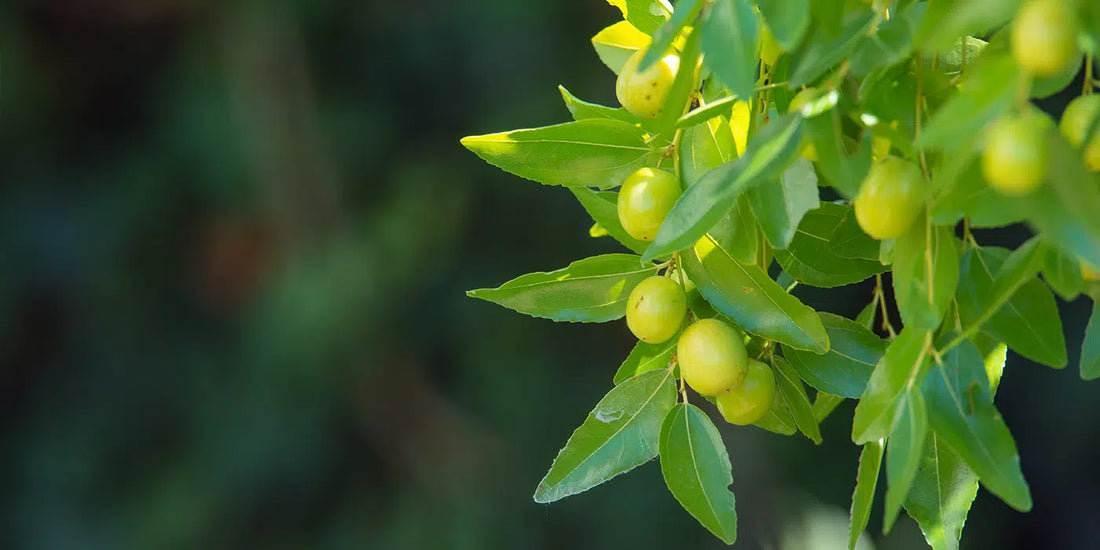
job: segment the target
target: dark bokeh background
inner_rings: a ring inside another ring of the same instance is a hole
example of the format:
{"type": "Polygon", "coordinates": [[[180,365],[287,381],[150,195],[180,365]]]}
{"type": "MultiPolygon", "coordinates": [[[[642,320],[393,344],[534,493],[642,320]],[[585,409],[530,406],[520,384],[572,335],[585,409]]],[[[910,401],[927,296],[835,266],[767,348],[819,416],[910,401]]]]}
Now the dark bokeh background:
{"type": "MultiPolygon", "coordinates": [[[[589,221],[566,190],[541,187],[489,168],[457,144],[463,135],[564,121],[557,83],[590,100],[613,103],[613,78],[591,51],[587,38],[618,17],[602,0],[359,1],[41,0],[0,5],[0,549],[288,548],[712,548],[720,546],[669,497],[654,463],[583,495],[548,506],[533,504],[530,494],[558,449],[602,394],[633,341],[623,325],[580,326],[529,319],[464,296],[464,291],[616,248],[611,241],[586,238],[589,221]]],[[[982,491],[963,539],[967,548],[1094,548],[1099,537],[1100,387],[1077,380],[1076,359],[1088,303],[1064,304],[1072,367],[1058,373],[1012,356],[997,400],[1018,441],[1037,509],[1022,516],[982,491]]],[[[734,463],[742,548],[837,548],[843,539],[858,450],[848,440],[851,404],[826,421],[823,446],[747,428],[723,430],[734,463]]],[[[871,528],[878,548],[923,548],[915,523],[905,520],[884,540],[877,507],[871,528]]],[[[837,295],[798,293],[812,305],[851,315],[870,298],[862,287],[837,295]]],[[[1014,243],[1024,235],[1009,231],[982,237],[1014,243]]]]}

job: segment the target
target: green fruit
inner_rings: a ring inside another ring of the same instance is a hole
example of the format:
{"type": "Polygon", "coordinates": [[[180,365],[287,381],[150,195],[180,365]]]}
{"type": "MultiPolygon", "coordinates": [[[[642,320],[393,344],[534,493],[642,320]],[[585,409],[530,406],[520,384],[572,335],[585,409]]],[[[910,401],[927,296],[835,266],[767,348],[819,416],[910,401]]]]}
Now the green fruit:
{"type": "Polygon", "coordinates": [[[1100,128],[1093,134],[1087,145],[1082,145],[1090,124],[1100,116],[1100,94],[1079,97],[1070,102],[1063,113],[1060,123],[1061,133],[1075,146],[1082,148],[1085,164],[1090,171],[1100,171],[1100,128]]]}
{"type": "Polygon", "coordinates": [[[665,218],[674,205],[681,192],[679,181],[670,173],[662,170],[647,167],[637,170],[625,179],[618,195],[617,206],[619,221],[628,234],[634,238],[645,241],[652,241],[665,218]]]}
{"type": "Polygon", "coordinates": [[[900,237],[906,233],[923,208],[925,181],[919,168],[912,162],[892,156],[888,156],[873,164],[860,189],[853,203],[857,221],[864,232],[876,239],[890,239],[900,237]]]}
{"type": "Polygon", "coordinates": [[[1061,72],[1079,54],[1076,40],[1078,32],[1078,22],[1069,2],[1062,0],[1034,0],[1023,5],[1013,22],[1011,41],[1013,54],[1018,65],[1026,72],[1039,77],[1053,76],[1061,72]]]}
{"type": "Polygon", "coordinates": [[[682,376],[689,386],[702,395],[715,396],[740,385],[746,374],[748,360],[747,353],[740,333],[725,322],[715,319],[703,319],[693,324],[683,331],[677,343],[677,354],[682,376]]]}
{"type": "Polygon", "coordinates": [[[741,385],[717,396],[716,403],[719,411],[727,422],[737,425],[746,425],[754,423],[766,414],[773,404],[776,387],[775,377],[771,369],[765,364],[755,360],[749,360],[746,375],[741,385]]]}
{"type": "Polygon", "coordinates": [[[1046,166],[1046,147],[1043,137],[1047,128],[1043,120],[1037,115],[1031,113],[1020,116],[1005,116],[994,122],[988,130],[986,146],[981,159],[982,172],[986,180],[993,188],[1006,195],[1017,196],[1028,194],[1043,182],[1046,166]]]}
{"type": "Polygon", "coordinates": [[[647,343],[659,343],[667,341],[679,330],[687,311],[686,296],[681,286],[670,278],[659,276],[653,276],[642,281],[630,293],[627,304],[626,321],[629,328],[636,337],[647,343]]]}
{"type": "Polygon", "coordinates": [[[644,119],[652,119],[660,114],[679,67],[679,57],[674,54],[665,55],[643,72],[638,72],[638,66],[645,53],[645,49],[638,49],[626,62],[621,69],[616,82],[616,96],[623,107],[634,116],[644,119]]]}

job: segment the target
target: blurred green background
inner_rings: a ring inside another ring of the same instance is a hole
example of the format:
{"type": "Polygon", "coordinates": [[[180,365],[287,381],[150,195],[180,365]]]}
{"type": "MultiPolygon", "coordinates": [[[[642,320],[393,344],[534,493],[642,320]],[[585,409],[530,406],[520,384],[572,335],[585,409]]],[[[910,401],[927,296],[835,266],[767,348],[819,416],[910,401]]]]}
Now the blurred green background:
{"type": "MultiPolygon", "coordinates": [[[[677,506],[654,463],[587,493],[547,506],[532,503],[532,492],[561,445],[603,393],[633,341],[623,323],[585,327],[530,319],[464,296],[465,289],[495,285],[524,272],[557,268],[587,255],[616,250],[614,242],[587,238],[590,222],[567,190],[543,187],[494,170],[458,146],[464,135],[565,121],[557,84],[591,101],[614,103],[613,76],[593,55],[587,38],[619,17],[603,0],[359,1],[41,0],[0,3],[0,513],[0,549],[261,549],[717,548],[722,546],[677,506]]],[[[1035,499],[1035,512],[1018,515],[983,490],[973,508],[963,540],[965,548],[1095,548],[1100,536],[1100,387],[1077,380],[1076,361],[1088,303],[1063,304],[1072,366],[1055,372],[1011,355],[997,402],[1016,436],[1035,499]]],[[[747,428],[722,427],[733,462],[740,521],[739,548],[820,549],[842,546],[858,451],[849,441],[850,403],[826,421],[823,446],[747,428]]],[[[797,291],[810,305],[850,315],[868,301],[868,288],[831,294],[797,291]]],[[[881,510],[877,506],[870,528],[877,548],[924,548],[915,524],[906,518],[887,539],[879,535],[881,510]]],[[[1019,243],[1024,233],[1017,229],[979,235],[991,242],[1019,243]]]]}

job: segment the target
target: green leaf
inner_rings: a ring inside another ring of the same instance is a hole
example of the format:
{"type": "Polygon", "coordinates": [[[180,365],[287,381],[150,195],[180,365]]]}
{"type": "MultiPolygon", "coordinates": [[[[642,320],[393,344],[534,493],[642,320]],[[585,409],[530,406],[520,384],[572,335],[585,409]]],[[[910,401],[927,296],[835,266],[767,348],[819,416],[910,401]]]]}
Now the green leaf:
{"type": "Polygon", "coordinates": [[[757,54],[757,46],[759,38],[759,27],[757,18],[748,0],[716,0],[701,25],[702,41],[705,63],[713,75],[734,95],[741,98],[749,98],[753,95],[756,78],[757,54]]]}
{"type": "Polygon", "coordinates": [[[971,227],[1001,227],[1024,220],[1024,216],[1018,200],[996,191],[986,183],[980,169],[976,144],[979,140],[975,139],[970,143],[955,150],[945,152],[945,161],[933,180],[933,188],[940,190],[930,210],[930,216],[934,224],[945,225],[956,223],[964,217],[968,217],[971,227]]]}
{"type": "Polygon", "coordinates": [[[853,442],[861,444],[884,438],[891,433],[900,406],[909,387],[919,384],[928,363],[927,349],[930,345],[931,335],[926,331],[906,327],[889,346],[870,377],[867,387],[857,405],[853,421],[853,442]]]}
{"type": "Polygon", "coordinates": [[[793,50],[798,46],[810,23],[810,0],[757,0],[757,5],[769,29],[782,48],[788,51],[793,50]]]}
{"type": "Polygon", "coordinates": [[[1082,277],[1079,263],[1075,257],[1065,253],[1052,246],[1048,246],[1043,268],[1043,277],[1051,288],[1065,301],[1072,301],[1085,290],[1085,283],[1082,277]]]}
{"type": "Polygon", "coordinates": [[[838,406],[844,401],[844,397],[835,395],[820,391],[818,391],[813,402],[813,413],[816,420],[819,424],[825,420],[833,411],[838,406]]]}
{"type": "Polygon", "coordinates": [[[959,262],[953,231],[950,226],[940,226],[928,227],[926,218],[922,215],[915,222],[909,232],[896,240],[894,247],[893,287],[898,308],[905,326],[930,330],[938,327],[946,312],[957,285],[959,270],[959,262]]]}
{"type": "Polygon", "coordinates": [[[618,193],[611,191],[598,192],[585,187],[571,187],[570,190],[593,220],[608,234],[632,251],[640,254],[647,248],[649,243],[631,237],[622,226],[618,218],[617,201],[618,193]]]}
{"type": "Polygon", "coordinates": [[[716,536],[729,545],[736,541],[737,527],[734,495],[729,488],[733,481],[728,453],[717,429],[706,414],[696,406],[688,404],[677,404],[668,414],[660,429],[660,453],[662,474],[671,493],[690,514],[716,536]]]}
{"type": "Polygon", "coordinates": [[[771,407],[767,413],[753,425],[768,431],[782,435],[789,436],[795,434],[797,430],[794,420],[783,399],[774,399],[771,407]]]}
{"type": "Polygon", "coordinates": [[[735,146],[728,122],[720,117],[716,117],[701,124],[685,129],[682,134],[679,148],[681,180],[685,188],[691,187],[709,171],[723,164],[736,156],[735,146]]]}
{"type": "Polygon", "coordinates": [[[639,127],[618,120],[587,119],[547,127],[467,137],[462,139],[461,143],[488,163],[520,177],[549,185],[578,186],[609,188],[619,185],[629,174],[646,165],[652,151],[645,141],[645,132],[639,127]]]}
{"type": "Polygon", "coordinates": [[[1084,335],[1081,354],[1080,369],[1081,378],[1086,381],[1100,378],[1100,328],[1098,328],[1100,317],[1100,307],[1094,301],[1093,310],[1084,335]]]}
{"type": "Polygon", "coordinates": [[[784,401],[792,415],[798,429],[808,438],[816,444],[821,444],[822,440],[817,419],[802,382],[797,373],[782,357],[772,356],[772,364],[775,371],[778,394],[784,401]]]}
{"type": "Polygon", "coordinates": [[[770,244],[776,249],[786,249],[799,229],[799,224],[806,213],[818,207],[820,203],[817,184],[817,177],[811,162],[803,158],[799,157],[773,181],[765,182],[748,191],[747,196],[753,212],[770,244]]]}
{"type": "Polygon", "coordinates": [[[664,368],[667,369],[675,351],[678,338],[675,336],[664,342],[656,344],[639,341],[632,350],[613,377],[613,383],[617,385],[647,372],[664,368]]]}
{"type": "Polygon", "coordinates": [[[963,147],[991,121],[1006,111],[1013,101],[1020,75],[1013,58],[1006,52],[993,52],[987,49],[968,71],[960,87],[961,92],[948,101],[934,113],[915,144],[920,148],[950,151],[963,147]]]}
{"type": "Polygon", "coordinates": [[[865,233],[859,225],[852,208],[846,208],[843,216],[837,223],[833,233],[829,236],[828,245],[829,251],[842,258],[872,260],[877,264],[880,256],[880,241],[876,240],[865,233]]]}
{"type": "Polygon", "coordinates": [[[1095,214],[1100,211],[1100,178],[1086,169],[1080,156],[1052,124],[1044,139],[1048,146],[1046,183],[1026,197],[1018,199],[1021,209],[1027,212],[1029,221],[1047,240],[1064,250],[1072,252],[1095,265],[1100,265],[1100,217],[1095,214]]]}
{"type": "Polygon", "coordinates": [[[819,30],[812,35],[808,46],[797,56],[798,61],[791,73],[789,80],[792,87],[798,87],[812,82],[854,51],[874,21],[876,16],[869,8],[861,7],[848,12],[844,17],[843,30],[836,36],[823,29],[819,30]]]}
{"type": "Polygon", "coordinates": [[[747,196],[742,196],[738,200],[733,209],[716,224],[708,233],[719,245],[726,250],[738,261],[744,264],[751,264],[756,263],[759,250],[762,244],[756,220],[752,213],[747,196]]]}
{"type": "Polygon", "coordinates": [[[855,488],[853,492],[850,514],[849,550],[854,550],[861,534],[865,530],[869,520],[880,470],[883,453],[883,440],[875,440],[863,445],[860,455],[855,488]]]}
{"type": "Polygon", "coordinates": [[[845,397],[858,398],[865,392],[868,382],[877,363],[882,359],[888,344],[869,330],[846,318],[822,311],[820,317],[831,344],[828,352],[823,355],[784,347],[783,354],[802,379],[818,390],[845,397]]]}
{"type": "Polygon", "coordinates": [[[639,64],[638,71],[645,71],[655,62],[668,52],[684,27],[693,23],[703,4],[702,0],[678,0],[670,18],[657,29],[653,34],[652,46],[648,49],[639,64]]]}
{"type": "Polygon", "coordinates": [[[556,271],[530,273],[507,282],[495,289],[479,289],[466,292],[468,296],[492,302],[524,314],[556,321],[585,322],[605,322],[621,318],[625,315],[627,299],[631,291],[642,280],[657,273],[658,266],[641,263],[638,256],[626,254],[608,254],[580,260],[556,271]]]}
{"type": "Polygon", "coordinates": [[[689,128],[718,116],[723,116],[727,117],[732,113],[732,109],[737,100],[736,96],[726,96],[691,111],[683,115],[676,123],[676,129],[682,129],[689,128]]]}
{"type": "Polygon", "coordinates": [[[637,50],[648,47],[651,42],[650,37],[636,28],[629,21],[620,21],[602,30],[591,38],[591,42],[600,60],[617,75],[625,63],[637,50]]]}
{"type": "Polygon", "coordinates": [[[817,166],[825,179],[845,197],[852,198],[857,194],[863,180],[870,169],[872,158],[869,133],[867,133],[858,151],[850,155],[845,148],[839,109],[831,109],[821,114],[807,119],[804,126],[818,156],[817,166]]]}
{"type": "Polygon", "coordinates": [[[1067,353],[1059,314],[1053,295],[1034,275],[1042,264],[1044,251],[1034,239],[1011,255],[1009,250],[995,247],[970,248],[963,260],[956,297],[964,330],[979,324],[982,331],[1028,358],[1055,368],[1063,368],[1067,363],[1067,353]]]}
{"type": "Polygon", "coordinates": [[[651,121],[653,132],[659,136],[658,141],[662,143],[672,142],[677,121],[684,115],[686,110],[690,108],[690,100],[695,91],[699,88],[698,81],[700,62],[700,39],[701,33],[693,30],[687,37],[680,55],[680,65],[661,110],[656,118],[651,121]]]}
{"type": "Polygon", "coordinates": [[[624,19],[632,24],[645,34],[651,35],[665,22],[672,10],[666,1],[662,0],[607,0],[609,4],[619,9],[624,19]]]}
{"type": "Polygon", "coordinates": [[[578,98],[571,93],[563,86],[559,85],[558,89],[562,96],[567,108],[575,120],[598,119],[606,119],[617,120],[633,124],[639,124],[639,119],[622,108],[614,108],[584,101],[578,98]]]}
{"type": "Polygon", "coordinates": [[[917,34],[917,41],[925,51],[929,52],[946,50],[957,44],[960,36],[982,36],[1002,26],[1011,20],[1023,0],[938,0],[931,4],[917,34]]]}
{"type": "Polygon", "coordinates": [[[911,6],[903,12],[893,16],[887,21],[882,22],[875,33],[865,36],[856,47],[849,60],[852,74],[861,76],[881,67],[892,65],[909,56],[914,46],[913,40],[927,8],[927,4],[919,3],[911,6]]]}
{"type": "Polygon", "coordinates": [[[744,155],[709,172],[683,193],[665,219],[656,238],[643,257],[649,259],[663,256],[692,245],[728,212],[742,193],[753,186],[774,176],[783,169],[795,154],[800,137],[800,116],[787,116],[774,119],[761,130],[750,143],[744,155]]]}
{"type": "Polygon", "coordinates": [[[599,402],[556,457],[549,471],[540,483],[534,495],[535,502],[549,503],[586,490],[649,461],[658,454],[657,444],[663,420],[675,404],[676,396],[675,380],[670,370],[654,370],[630,379],[615,387],[599,402]]]}
{"type": "Polygon", "coordinates": [[[871,276],[886,270],[885,266],[874,260],[842,258],[834,253],[829,243],[838,226],[852,208],[832,203],[821,203],[819,208],[808,212],[802,220],[795,237],[786,250],[774,250],[775,258],[788,274],[801,283],[819,287],[836,287],[861,281],[871,276]]]}
{"type": "Polygon", "coordinates": [[[789,294],[756,265],[744,265],[737,261],[710,237],[700,241],[681,255],[684,268],[703,296],[718,310],[728,316],[746,331],[797,349],[805,349],[823,353],[829,349],[829,340],[818,314],[789,294]]]}
{"type": "Polygon", "coordinates": [[[878,306],[879,308],[878,296],[876,295],[861,311],[858,315],[855,320],[856,323],[869,331],[873,329],[874,323],[876,316],[878,306]]]}
{"type": "Polygon", "coordinates": [[[961,532],[971,505],[977,495],[978,477],[957,455],[941,442],[939,437],[933,431],[928,438],[921,464],[904,506],[909,515],[917,521],[929,545],[935,550],[958,550],[961,532]]]}
{"type": "Polygon", "coordinates": [[[913,483],[919,468],[928,431],[927,413],[925,403],[918,388],[913,388],[907,395],[898,420],[895,424],[888,442],[886,461],[888,483],[885,499],[884,522],[884,531],[888,532],[892,527],[913,483]]]}
{"type": "Polygon", "coordinates": [[[1028,511],[1032,505],[1030,491],[1021,471],[1015,443],[1001,416],[992,403],[992,398],[982,356],[970,342],[964,340],[943,356],[943,365],[937,365],[926,379],[923,389],[928,405],[929,420],[937,435],[975,471],[986,488],[1017,510],[1028,511]]]}

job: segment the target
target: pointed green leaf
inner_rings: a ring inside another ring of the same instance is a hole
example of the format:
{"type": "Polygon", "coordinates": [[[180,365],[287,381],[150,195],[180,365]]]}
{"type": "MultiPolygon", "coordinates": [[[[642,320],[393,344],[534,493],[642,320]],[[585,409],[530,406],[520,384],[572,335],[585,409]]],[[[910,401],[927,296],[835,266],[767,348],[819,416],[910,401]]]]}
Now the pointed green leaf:
{"type": "Polygon", "coordinates": [[[881,23],[876,32],[865,36],[856,47],[849,60],[852,74],[861,76],[881,67],[890,66],[909,56],[914,46],[913,38],[924,16],[928,4],[918,3],[910,6],[902,12],[881,23]]]}
{"type": "Polygon", "coordinates": [[[1053,246],[1048,246],[1042,272],[1044,279],[1053,290],[1065,301],[1071,301],[1081,294],[1085,289],[1085,284],[1083,280],[1078,260],[1074,256],[1067,254],[1053,246]]]}
{"type": "Polygon", "coordinates": [[[971,505],[977,495],[978,477],[958,456],[939,440],[938,436],[933,432],[929,436],[918,472],[905,503],[906,512],[917,521],[929,545],[935,550],[958,550],[961,532],[971,505]]]}
{"type": "Polygon", "coordinates": [[[681,33],[685,26],[692,25],[703,4],[702,0],[678,0],[670,18],[659,27],[653,34],[652,46],[648,49],[639,64],[638,71],[645,71],[671,48],[675,40],[681,33]]]}
{"type": "Polygon", "coordinates": [[[784,249],[790,245],[805,214],[819,206],[820,200],[818,192],[818,181],[811,162],[803,158],[799,157],[774,180],[762,183],[747,192],[747,196],[755,216],[773,248],[784,249]]]}
{"type": "Polygon", "coordinates": [[[708,172],[736,157],[735,143],[728,123],[719,116],[703,123],[683,130],[679,147],[681,180],[685,188],[691,187],[708,172]]]}
{"type": "Polygon", "coordinates": [[[810,0],[757,0],[757,5],[769,29],[775,38],[777,43],[781,45],[784,50],[793,50],[798,46],[810,23],[810,0]]]}
{"type": "Polygon", "coordinates": [[[773,400],[772,406],[766,414],[753,425],[768,431],[782,435],[789,436],[795,434],[797,429],[794,419],[787,407],[785,401],[777,398],[773,400]]]}
{"type": "Polygon", "coordinates": [[[828,336],[817,314],[783,289],[756,265],[742,265],[708,236],[680,255],[684,268],[703,296],[718,310],[728,316],[746,331],[797,349],[805,349],[823,353],[829,349],[828,336]]]}
{"type": "Polygon", "coordinates": [[[979,59],[967,69],[967,75],[960,87],[961,91],[935,112],[921,133],[916,145],[921,148],[949,151],[961,148],[989,122],[1006,111],[1011,104],[1018,86],[1019,71],[1010,53],[987,49],[979,59]]]}
{"type": "Polygon", "coordinates": [[[748,0],[715,0],[701,26],[703,48],[705,63],[715,77],[734,95],[741,98],[752,98],[756,79],[757,49],[759,37],[759,26],[757,18],[748,0]]]}
{"type": "Polygon", "coordinates": [[[718,116],[723,116],[728,118],[732,111],[733,106],[737,101],[736,96],[726,96],[691,111],[683,115],[676,123],[676,129],[682,129],[689,128],[718,116]]]}
{"type": "Polygon", "coordinates": [[[648,246],[648,242],[639,240],[630,236],[622,226],[618,217],[617,203],[618,193],[611,191],[604,191],[600,192],[584,187],[571,187],[570,190],[593,220],[609,235],[632,251],[641,254],[648,246]]]}
{"type": "Polygon", "coordinates": [[[849,550],[854,550],[861,534],[865,530],[869,520],[880,470],[883,453],[883,440],[876,440],[864,444],[860,455],[855,488],[853,492],[850,514],[849,550]]]}
{"type": "Polygon", "coordinates": [[[613,377],[613,383],[617,385],[632,378],[653,370],[668,368],[675,350],[678,339],[676,335],[665,342],[654,344],[639,341],[632,350],[613,377]]]}
{"type": "Polygon", "coordinates": [[[870,303],[862,309],[855,320],[856,323],[869,331],[873,330],[874,323],[879,305],[877,294],[870,303]]]}
{"type": "Polygon", "coordinates": [[[607,188],[619,185],[629,174],[646,165],[652,149],[645,142],[645,132],[639,127],[617,120],[587,119],[547,127],[467,137],[461,140],[463,145],[490,164],[523,178],[549,185],[580,186],[607,188]]]}
{"type": "Polygon", "coordinates": [[[838,406],[844,401],[844,397],[835,395],[820,391],[818,391],[813,402],[813,413],[815,418],[819,424],[825,420],[833,411],[838,406]]]}
{"type": "Polygon", "coordinates": [[[856,283],[888,269],[876,260],[842,258],[833,252],[830,241],[839,225],[845,218],[852,207],[830,203],[821,203],[820,207],[805,214],[794,238],[786,250],[775,250],[775,258],[785,270],[798,282],[819,287],[833,287],[856,283]]]}
{"type": "Polygon", "coordinates": [[[614,108],[584,101],[578,98],[567,90],[564,86],[558,86],[559,90],[565,103],[567,108],[575,120],[598,119],[607,119],[616,120],[633,124],[637,124],[640,122],[638,118],[628,112],[623,108],[614,108]]]}
{"type": "Polygon", "coordinates": [[[880,256],[880,241],[876,240],[865,233],[859,225],[852,208],[847,208],[828,239],[828,250],[840,258],[873,260],[877,264],[880,256]]]}
{"type": "Polygon", "coordinates": [[[677,404],[667,415],[660,432],[660,453],[662,474],[671,493],[689,513],[716,536],[729,545],[736,541],[737,527],[734,495],[729,488],[733,481],[728,453],[717,429],[703,411],[691,404],[677,404]]]}
{"type": "Polygon", "coordinates": [[[592,37],[591,41],[599,59],[617,75],[625,63],[637,50],[648,47],[651,42],[650,37],[636,28],[629,21],[620,21],[602,30],[592,37]]]}
{"type": "Polygon", "coordinates": [[[586,490],[653,459],[658,453],[658,442],[662,421],[675,403],[676,395],[675,381],[671,371],[666,369],[646,372],[615,387],[599,402],[583,423],[572,435],[537,488],[534,497],[535,502],[549,503],[586,490]]]}
{"type": "Polygon", "coordinates": [[[928,352],[932,336],[926,331],[906,327],[889,346],[873,372],[867,386],[856,408],[853,423],[853,442],[860,444],[884,438],[890,434],[904,397],[909,388],[919,385],[928,365],[928,352]]]}
{"type": "Polygon", "coordinates": [[[866,133],[858,149],[850,152],[845,146],[842,130],[842,125],[839,109],[830,109],[822,114],[805,119],[806,132],[818,157],[817,165],[826,181],[845,197],[852,198],[857,194],[861,184],[869,170],[872,162],[871,139],[870,132],[866,133]]]}
{"type": "Polygon", "coordinates": [[[905,326],[930,330],[938,327],[946,312],[956,288],[959,272],[959,262],[953,230],[950,226],[928,227],[926,217],[920,216],[907,234],[897,239],[894,246],[893,286],[898,308],[905,326]]]}
{"type": "Polygon", "coordinates": [[[757,262],[759,250],[762,245],[757,223],[746,196],[742,196],[738,199],[733,209],[708,231],[709,235],[736,260],[744,264],[752,264],[757,262]]]}
{"type": "Polygon", "coordinates": [[[802,379],[818,390],[845,397],[858,398],[863,394],[875,366],[883,356],[887,348],[887,342],[859,324],[840,316],[821,311],[820,317],[830,342],[830,349],[823,355],[784,347],[783,353],[802,379]]]}
{"type": "Polygon", "coordinates": [[[1080,375],[1083,380],[1094,380],[1100,377],[1100,325],[1100,307],[1094,302],[1091,316],[1087,326],[1083,340],[1080,365],[1080,375]]]}
{"type": "Polygon", "coordinates": [[[893,427],[888,443],[886,456],[888,485],[885,497],[884,522],[884,531],[889,533],[917,475],[923,454],[923,449],[928,431],[928,424],[925,402],[918,388],[914,387],[907,395],[898,420],[893,427]]]}
{"type": "Polygon", "coordinates": [[[808,438],[816,444],[820,444],[822,440],[818,423],[804,386],[796,371],[781,356],[774,356],[771,361],[774,368],[777,387],[777,397],[783,399],[792,415],[798,429],[808,438]]]}
{"type": "Polygon", "coordinates": [[[811,83],[838,63],[855,49],[875,20],[875,14],[865,6],[849,11],[844,17],[843,28],[839,35],[830,34],[826,29],[821,29],[811,35],[810,43],[798,56],[799,61],[794,67],[789,78],[792,88],[811,83]]]}
{"type": "Polygon", "coordinates": [[[556,321],[585,322],[604,322],[624,317],[629,293],[642,280],[657,273],[657,266],[641,263],[638,256],[626,254],[608,254],[580,260],[556,271],[531,273],[512,280],[495,289],[480,289],[469,291],[468,296],[492,302],[524,314],[556,321]]]}

